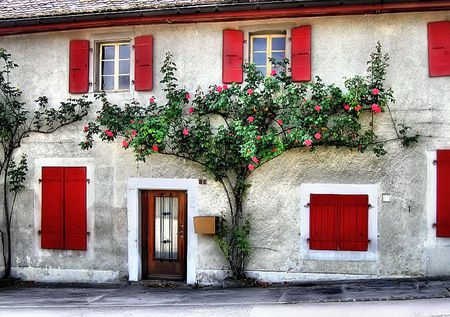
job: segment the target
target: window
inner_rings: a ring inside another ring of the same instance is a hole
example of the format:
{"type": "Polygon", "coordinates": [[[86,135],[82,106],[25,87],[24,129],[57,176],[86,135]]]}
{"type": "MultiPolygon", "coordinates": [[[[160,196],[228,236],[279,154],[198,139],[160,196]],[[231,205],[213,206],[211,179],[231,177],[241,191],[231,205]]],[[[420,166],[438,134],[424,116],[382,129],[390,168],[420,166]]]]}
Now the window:
{"type": "Polygon", "coordinates": [[[429,73],[430,77],[446,76],[450,76],[450,21],[443,21],[441,22],[432,22],[428,24],[428,35],[429,73]]]}
{"type": "Polygon", "coordinates": [[[87,250],[87,197],[86,188],[87,184],[86,173],[86,167],[42,167],[42,189],[41,212],[41,248],[46,249],[87,250]]]}
{"type": "Polygon", "coordinates": [[[368,247],[368,195],[347,195],[325,194],[310,194],[310,228],[309,249],[314,250],[356,251],[367,251],[368,247]]]}
{"type": "Polygon", "coordinates": [[[278,61],[282,60],[286,54],[286,34],[269,34],[267,35],[251,35],[251,52],[250,61],[256,65],[257,69],[267,76],[270,76],[272,71],[272,66],[269,58],[273,58],[278,61]]]}
{"type": "Polygon", "coordinates": [[[130,44],[127,42],[121,42],[117,43],[110,43],[100,44],[99,51],[100,54],[99,59],[99,90],[104,91],[126,91],[130,89],[130,44]]]}

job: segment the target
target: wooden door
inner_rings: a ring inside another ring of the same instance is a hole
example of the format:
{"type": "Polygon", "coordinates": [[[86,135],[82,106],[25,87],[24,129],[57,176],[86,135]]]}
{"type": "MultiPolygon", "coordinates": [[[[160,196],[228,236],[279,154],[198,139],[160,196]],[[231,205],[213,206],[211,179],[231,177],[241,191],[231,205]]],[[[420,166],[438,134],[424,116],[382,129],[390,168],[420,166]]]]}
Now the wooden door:
{"type": "Polygon", "coordinates": [[[159,191],[144,191],[142,194],[142,217],[143,277],[151,279],[160,279],[185,280],[186,262],[186,245],[187,241],[186,230],[186,218],[187,196],[185,191],[167,191],[161,190],[159,191]]]}

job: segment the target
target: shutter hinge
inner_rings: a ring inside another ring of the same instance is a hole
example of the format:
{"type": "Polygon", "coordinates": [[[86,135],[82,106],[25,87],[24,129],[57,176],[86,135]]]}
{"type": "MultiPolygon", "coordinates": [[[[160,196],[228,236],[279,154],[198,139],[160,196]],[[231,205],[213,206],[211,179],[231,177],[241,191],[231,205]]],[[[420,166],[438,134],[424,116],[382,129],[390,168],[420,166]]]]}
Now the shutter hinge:
{"type": "Polygon", "coordinates": [[[305,208],[309,208],[310,207],[310,203],[306,203],[308,204],[304,205],[305,208]]]}
{"type": "Polygon", "coordinates": [[[93,87],[91,86],[93,86],[93,82],[89,82],[89,86],[93,87]]]}
{"type": "Polygon", "coordinates": [[[39,179],[38,182],[41,183],[42,183],[42,179],[39,179]]]}
{"type": "Polygon", "coordinates": [[[131,84],[134,85],[135,83],[135,81],[133,80],[131,80],[131,84]]]}
{"type": "Polygon", "coordinates": [[[437,160],[433,160],[433,165],[437,165],[437,160]]]}
{"type": "Polygon", "coordinates": [[[370,204],[368,204],[368,207],[369,209],[372,208],[374,207],[370,204]]]}
{"type": "Polygon", "coordinates": [[[371,243],[371,240],[369,238],[368,243],[371,243]]]}
{"type": "Polygon", "coordinates": [[[290,36],[287,40],[289,41],[287,42],[291,42],[292,40],[290,36]]]}
{"type": "Polygon", "coordinates": [[[86,179],[87,183],[90,184],[90,179],[86,179]]]}
{"type": "Polygon", "coordinates": [[[88,236],[92,235],[91,234],[88,230],[86,234],[88,235],[86,236],[88,236]]]}
{"type": "Polygon", "coordinates": [[[247,44],[247,40],[244,40],[243,43],[246,44],[247,44]]]}
{"type": "Polygon", "coordinates": [[[437,226],[436,222],[435,224],[434,222],[432,225],[432,228],[436,228],[437,226]]]}
{"type": "Polygon", "coordinates": [[[310,243],[310,238],[308,238],[306,239],[307,243],[310,243]]]}
{"type": "Polygon", "coordinates": [[[38,230],[38,235],[41,235],[42,233],[42,231],[40,230],[38,230]]]}
{"type": "Polygon", "coordinates": [[[94,51],[93,48],[90,48],[89,51],[91,53],[95,52],[94,51]]]}

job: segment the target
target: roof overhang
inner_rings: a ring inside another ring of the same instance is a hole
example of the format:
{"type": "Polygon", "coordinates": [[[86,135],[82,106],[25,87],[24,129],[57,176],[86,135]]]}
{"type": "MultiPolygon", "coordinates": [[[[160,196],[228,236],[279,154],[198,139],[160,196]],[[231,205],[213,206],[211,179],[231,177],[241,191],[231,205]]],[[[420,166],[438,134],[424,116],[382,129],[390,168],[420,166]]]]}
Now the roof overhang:
{"type": "Polygon", "coordinates": [[[0,36],[27,33],[48,32],[91,28],[151,24],[217,22],[223,22],[243,20],[255,20],[273,18],[289,18],[344,15],[378,14],[389,13],[435,11],[450,10],[450,0],[424,1],[391,1],[387,0],[357,1],[334,1],[317,0],[305,2],[294,1],[266,2],[239,4],[210,5],[159,9],[132,10],[96,13],[71,14],[67,15],[9,19],[0,20],[0,36]]]}

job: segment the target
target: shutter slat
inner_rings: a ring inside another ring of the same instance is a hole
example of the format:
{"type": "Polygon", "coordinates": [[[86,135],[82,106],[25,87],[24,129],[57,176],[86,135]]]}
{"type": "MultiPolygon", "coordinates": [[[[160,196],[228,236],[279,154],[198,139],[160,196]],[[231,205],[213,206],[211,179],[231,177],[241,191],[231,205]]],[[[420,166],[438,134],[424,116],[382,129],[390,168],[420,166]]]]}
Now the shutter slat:
{"type": "Polygon", "coordinates": [[[65,212],[65,234],[64,232],[65,249],[72,250],[87,250],[87,228],[86,195],[86,167],[66,167],[64,180],[65,188],[64,196],[65,212]]]}
{"type": "Polygon", "coordinates": [[[74,94],[83,93],[87,93],[89,85],[89,40],[70,40],[69,73],[69,92],[74,94]]]}
{"type": "Polygon", "coordinates": [[[436,230],[436,237],[450,237],[450,150],[437,150],[437,197],[436,230]]]}
{"type": "Polygon", "coordinates": [[[145,36],[140,36],[135,38],[135,44],[134,48],[135,54],[135,72],[134,89],[137,91],[148,91],[152,90],[153,86],[153,38],[150,34],[145,36]]]}
{"type": "Polygon", "coordinates": [[[42,188],[41,229],[41,248],[46,249],[63,249],[64,246],[63,231],[64,222],[63,189],[64,172],[62,167],[42,167],[42,188]]]}
{"type": "Polygon", "coordinates": [[[441,22],[433,22],[428,24],[428,45],[429,67],[429,77],[444,76],[450,76],[450,21],[443,21],[441,22]]]}
{"type": "Polygon", "coordinates": [[[222,75],[222,82],[227,84],[235,82],[236,83],[242,83],[243,79],[243,71],[242,67],[243,61],[243,53],[244,35],[242,31],[236,30],[223,30],[223,38],[222,75]]]}
{"type": "Polygon", "coordinates": [[[340,198],[341,202],[339,204],[339,250],[346,251],[367,251],[368,247],[368,195],[342,195],[340,198]]]}
{"type": "Polygon", "coordinates": [[[338,230],[337,232],[338,224],[338,211],[336,207],[337,203],[337,195],[332,195],[310,194],[310,241],[309,246],[311,250],[338,250],[338,230]]]}
{"type": "Polygon", "coordinates": [[[292,79],[294,82],[311,81],[311,26],[307,25],[308,26],[302,26],[292,29],[291,38],[291,65],[292,79]]]}

